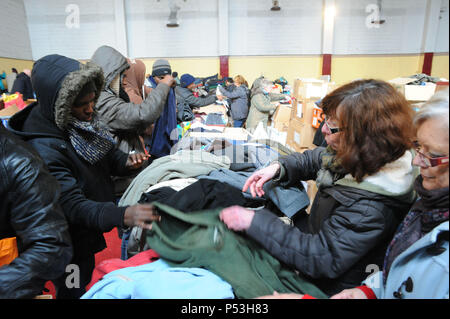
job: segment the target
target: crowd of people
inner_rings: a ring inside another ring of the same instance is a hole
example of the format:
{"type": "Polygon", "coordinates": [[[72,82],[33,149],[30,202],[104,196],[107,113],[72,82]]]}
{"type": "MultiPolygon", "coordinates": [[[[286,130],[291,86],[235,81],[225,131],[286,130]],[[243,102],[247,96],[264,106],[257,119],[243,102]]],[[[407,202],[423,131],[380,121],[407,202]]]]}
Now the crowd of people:
{"type": "MultiPolygon", "coordinates": [[[[173,134],[178,122],[177,115],[180,108],[195,109],[221,101],[228,101],[233,126],[253,130],[261,123],[265,128],[271,114],[286,95],[272,93],[273,82],[263,77],[257,79],[250,88],[244,76],[236,75],[229,85],[219,87],[216,93],[201,97],[195,95],[196,78],[190,74],[177,75],[165,59],[156,60],[148,79],[143,61],[129,59],[110,46],[100,46],[86,64],[54,53],[36,61],[30,73],[22,72],[28,77],[37,100],[10,118],[7,129],[0,125],[0,243],[9,251],[9,259],[0,257],[0,298],[32,298],[40,294],[47,280],[54,282],[57,298],[80,298],[91,279],[95,264],[95,254],[107,247],[103,235],[116,227],[123,231],[135,227],[149,229],[160,220],[157,209],[149,203],[119,206],[118,200],[133,179],[154,160],[168,155],[176,140],[173,134]],[[81,274],[78,289],[67,286],[69,264],[77,265],[81,274]]],[[[353,81],[334,90],[321,100],[320,106],[326,116],[320,130],[327,145],[285,156],[254,172],[247,180],[241,192],[249,190],[254,198],[264,196],[264,184],[272,182],[284,188],[301,187],[302,181],[315,180],[318,188],[310,212],[297,213],[289,225],[267,208],[257,211],[238,206],[223,208],[219,218],[229,230],[245,234],[282,263],[294,269],[332,299],[367,298],[448,298],[448,274],[449,94],[448,89],[438,92],[415,114],[405,97],[387,82],[369,79],[353,81]],[[376,266],[378,270],[368,277],[367,266],[376,266]]],[[[262,298],[306,298],[311,296],[275,292],[262,298]]]]}

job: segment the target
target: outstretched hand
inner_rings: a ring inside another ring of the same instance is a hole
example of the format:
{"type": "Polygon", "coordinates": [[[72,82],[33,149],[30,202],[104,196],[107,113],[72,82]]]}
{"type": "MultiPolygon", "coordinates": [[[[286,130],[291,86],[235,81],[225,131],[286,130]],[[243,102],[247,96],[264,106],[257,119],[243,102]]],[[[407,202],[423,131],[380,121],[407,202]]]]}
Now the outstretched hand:
{"type": "Polygon", "coordinates": [[[152,225],[151,222],[156,221],[161,221],[161,216],[157,214],[157,212],[154,206],[150,204],[135,204],[137,205],[130,206],[126,208],[124,216],[124,225],[131,227],[137,226],[146,229],[152,229],[152,225]]]}
{"type": "Polygon", "coordinates": [[[132,153],[134,154],[129,154],[126,164],[126,167],[132,169],[137,169],[141,167],[144,163],[150,156],[146,154],[142,153],[132,153]]]}
{"type": "Polygon", "coordinates": [[[254,197],[259,196],[257,197],[262,197],[265,193],[263,189],[264,184],[268,181],[275,177],[275,176],[279,171],[281,166],[277,163],[276,163],[255,172],[247,179],[243,187],[242,192],[246,192],[250,188],[251,195],[254,197]]]}

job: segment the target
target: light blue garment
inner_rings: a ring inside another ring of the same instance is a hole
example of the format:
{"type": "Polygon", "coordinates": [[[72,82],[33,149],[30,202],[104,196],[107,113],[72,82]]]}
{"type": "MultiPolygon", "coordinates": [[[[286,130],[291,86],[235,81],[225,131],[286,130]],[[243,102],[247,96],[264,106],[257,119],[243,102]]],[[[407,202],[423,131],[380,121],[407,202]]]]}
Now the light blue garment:
{"type": "Polygon", "coordinates": [[[433,230],[416,242],[394,260],[390,269],[385,285],[383,285],[383,273],[380,271],[368,277],[363,283],[373,290],[378,299],[394,299],[394,292],[400,291],[405,299],[449,299],[449,242],[444,240],[442,246],[446,251],[434,257],[427,252],[428,247],[436,242],[438,234],[445,231],[449,232],[449,222],[447,221],[434,228],[433,230]],[[412,280],[412,292],[407,292],[403,283],[410,277],[412,280]]]}
{"type": "Polygon", "coordinates": [[[233,299],[234,295],[231,285],[224,281],[219,277],[206,269],[198,268],[171,268],[162,258],[154,262],[134,267],[128,267],[113,271],[107,274],[84,294],[80,299],[233,299]]]}

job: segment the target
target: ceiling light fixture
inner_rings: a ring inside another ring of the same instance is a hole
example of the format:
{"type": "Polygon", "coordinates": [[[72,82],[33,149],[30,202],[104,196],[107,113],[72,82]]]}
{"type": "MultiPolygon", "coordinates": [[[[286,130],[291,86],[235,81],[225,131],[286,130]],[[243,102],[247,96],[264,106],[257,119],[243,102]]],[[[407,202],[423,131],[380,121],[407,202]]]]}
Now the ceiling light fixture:
{"type": "Polygon", "coordinates": [[[281,9],[281,7],[279,5],[279,1],[275,0],[273,0],[272,3],[273,3],[271,9],[269,10],[274,11],[280,11],[281,9]]]}
{"type": "Polygon", "coordinates": [[[372,20],[372,24],[380,25],[385,23],[386,21],[385,19],[381,19],[382,11],[382,0],[379,0],[377,1],[378,11],[379,9],[378,13],[379,13],[377,18],[376,20],[372,20]]]}

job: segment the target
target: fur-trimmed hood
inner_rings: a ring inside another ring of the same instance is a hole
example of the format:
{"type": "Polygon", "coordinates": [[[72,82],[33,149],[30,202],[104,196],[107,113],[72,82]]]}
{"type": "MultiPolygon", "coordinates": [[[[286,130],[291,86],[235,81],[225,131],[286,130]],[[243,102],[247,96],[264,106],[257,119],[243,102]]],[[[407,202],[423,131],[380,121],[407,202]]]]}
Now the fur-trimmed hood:
{"type": "Polygon", "coordinates": [[[90,81],[94,82],[97,89],[95,93],[95,102],[97,102],[104,85],[104,78],[102,69],[98,66],[90,62],[83,64],[73,59],[63,56],[54,54],[46,56],[36,61],[33,67],[31,79],[37,98],[37,105],[31,105],[11,118],[10,125],[15,130],[22,131],[22,121],[35,122],[32,126],[34,133],[47,133],[51,131],[53,135],[57,134],[56,129],[46,128],[49,124],[41,123],[37,123],[38,119],[42,117],[51,122],[55,123],[58,129],[63,132],[67,130],[67,125],[71,119],[71,109],[74,101],[85,84],[90,81]],[[36,113],[40,113],[38,118],[36,113]]]}

